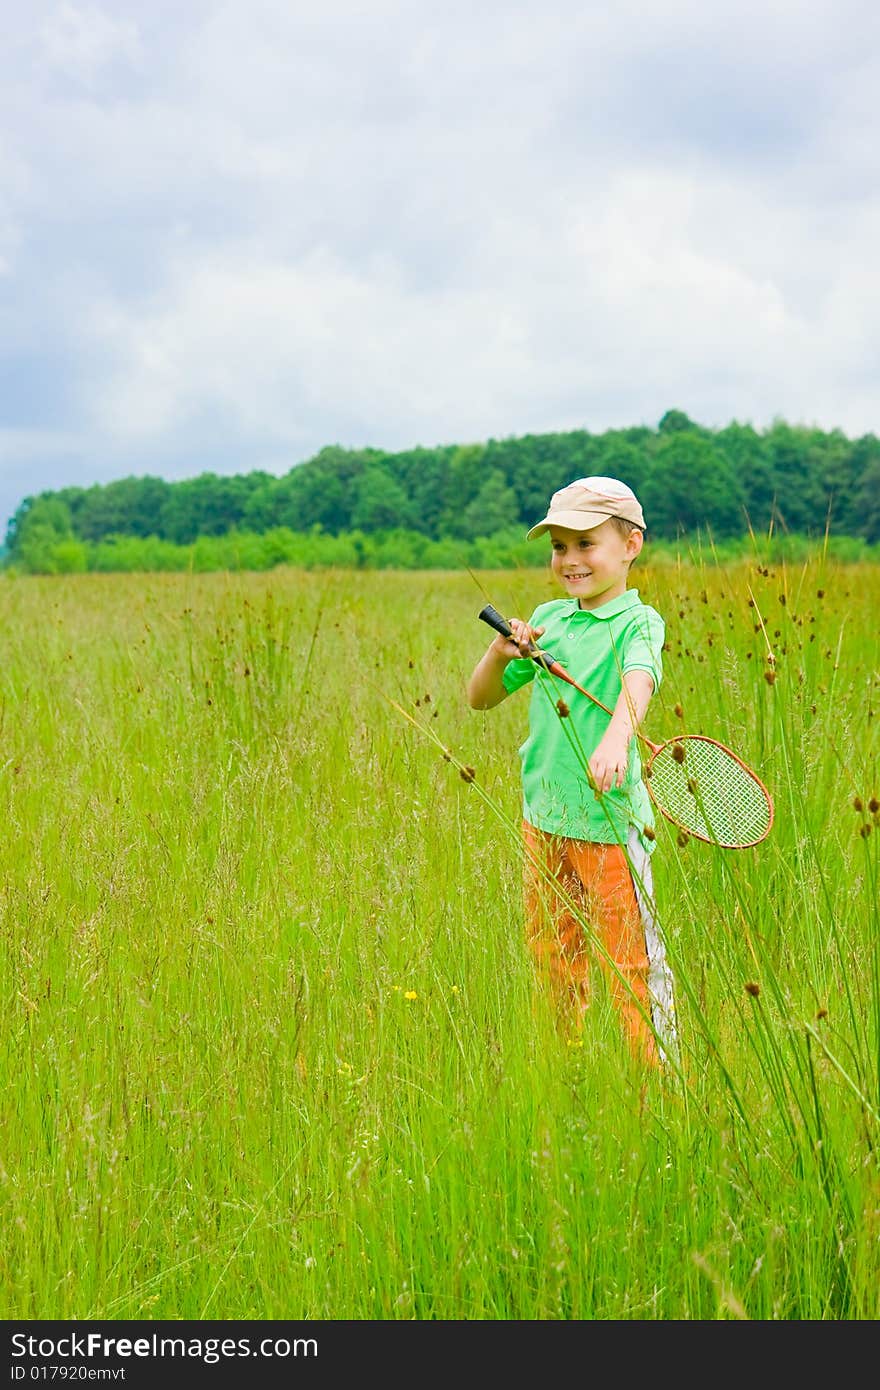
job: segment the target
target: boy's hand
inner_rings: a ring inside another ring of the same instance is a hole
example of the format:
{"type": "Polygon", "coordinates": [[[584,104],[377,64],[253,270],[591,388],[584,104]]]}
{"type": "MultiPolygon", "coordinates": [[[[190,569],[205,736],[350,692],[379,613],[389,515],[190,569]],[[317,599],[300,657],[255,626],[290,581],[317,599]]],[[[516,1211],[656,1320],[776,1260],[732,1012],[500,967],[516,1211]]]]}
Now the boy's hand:
{"type": "Polygon", "coordinates": [[[499,634],[490,645],[492,649],[507,660],[519,659],[530,655],[530,643],[535,642],[545,631],[544,627],[533,628],[527,623],[516,618],[512,618],[508,620],[513,633],[513,638],[507,638],[499,634]]]}
{"type": "Polygon", "coordinates": [[[544,627],[534,628],[519,619],[504,620],[513,635],[509,637],[500,632],[489,645],[474,670],[467,685],[467,699],[472,708],[483,710],[493,708],[506,698],[508,693],[503,682],[504,669],[511,660],[530,657],[529,644],[544,633],[544,627]]]}
{"type": "Polygon", "coordinates": [[[631,741],[645,716],[654,687],[653,676],[647,671],[636,669],[623,675],[622,688],[609,725],[589,760],[589,771],[596,792],[600,794],[623,785],[627,774],[631,741]]]}
{"type": "Polygon", "coordinates": [[[589,768],[596,792],[603,793],[613,788],[622,786],[626,776],[629,760],[629,738],[619,736],[609,730],[597,746],[589,761],[589,768]]]}

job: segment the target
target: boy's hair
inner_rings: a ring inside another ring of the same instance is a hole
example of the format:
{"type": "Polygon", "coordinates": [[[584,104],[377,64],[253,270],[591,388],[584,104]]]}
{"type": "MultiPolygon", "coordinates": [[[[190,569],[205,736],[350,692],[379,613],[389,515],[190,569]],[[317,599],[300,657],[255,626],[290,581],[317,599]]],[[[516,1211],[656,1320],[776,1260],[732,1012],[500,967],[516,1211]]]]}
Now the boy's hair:
{"type": "Polygon", "coordinates": [[[628,539],[631,532],[643,530],[633,522],[624,518],[613,515],[608,518],[614,528],[623,539],[628,539]]]}

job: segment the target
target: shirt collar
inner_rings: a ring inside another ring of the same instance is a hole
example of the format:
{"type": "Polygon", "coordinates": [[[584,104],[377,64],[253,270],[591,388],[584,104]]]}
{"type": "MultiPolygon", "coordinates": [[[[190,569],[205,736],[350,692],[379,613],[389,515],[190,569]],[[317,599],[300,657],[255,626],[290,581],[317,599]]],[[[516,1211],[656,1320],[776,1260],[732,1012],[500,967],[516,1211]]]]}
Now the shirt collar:
{"type": "Polygon", "coordinates": [[[620,595],[595,609],[585,610],[579,608],[577,599],[569,600],[569,612],[565,615],[567,618],[605,620],[611,619],[636,606],[640,602],[638,589],[627,589],[620,595]]]}

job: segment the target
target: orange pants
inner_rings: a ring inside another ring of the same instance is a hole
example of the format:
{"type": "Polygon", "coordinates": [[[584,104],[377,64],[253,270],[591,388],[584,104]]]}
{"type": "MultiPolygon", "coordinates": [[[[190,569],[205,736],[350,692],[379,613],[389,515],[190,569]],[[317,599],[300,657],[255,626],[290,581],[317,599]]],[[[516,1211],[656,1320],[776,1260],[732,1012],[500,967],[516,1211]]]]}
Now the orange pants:
{"type": "Polygon", "coordinates": [[[553,835],[522,822],[526,850],[524,888],[527,941],[541,973],[547,978],[563,1019],[580,1018],[590,1002],[592,964],[598,960],[630,1046],[638,1059],[655,1065],[658,1060],[654,1034],[647,1020],[652,1017],[648,983],[649,962],[643,923],[626,854],[620,845],[586,842],[553,835]],[[575,913],[554,885],[563,891],[576,909],[575,913]],[[591,941],[591,934],[601,942],[604,952],[591,941]],[[538,865],[553,877],[551,883],[538,865]]]}

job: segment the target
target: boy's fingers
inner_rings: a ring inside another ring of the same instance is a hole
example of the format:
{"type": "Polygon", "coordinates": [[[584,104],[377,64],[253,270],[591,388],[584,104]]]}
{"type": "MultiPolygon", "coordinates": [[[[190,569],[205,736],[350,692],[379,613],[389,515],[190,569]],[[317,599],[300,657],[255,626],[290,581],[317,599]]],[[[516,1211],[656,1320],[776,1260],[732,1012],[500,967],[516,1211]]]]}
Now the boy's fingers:
{"type": "Polygon", "coordinates": [[[606,792],[616,787],[620,788],[624,784],[626,768],[600,763],[595,765],[590,765],[590,770],[596,789],[601,792],[606,792]]]}

